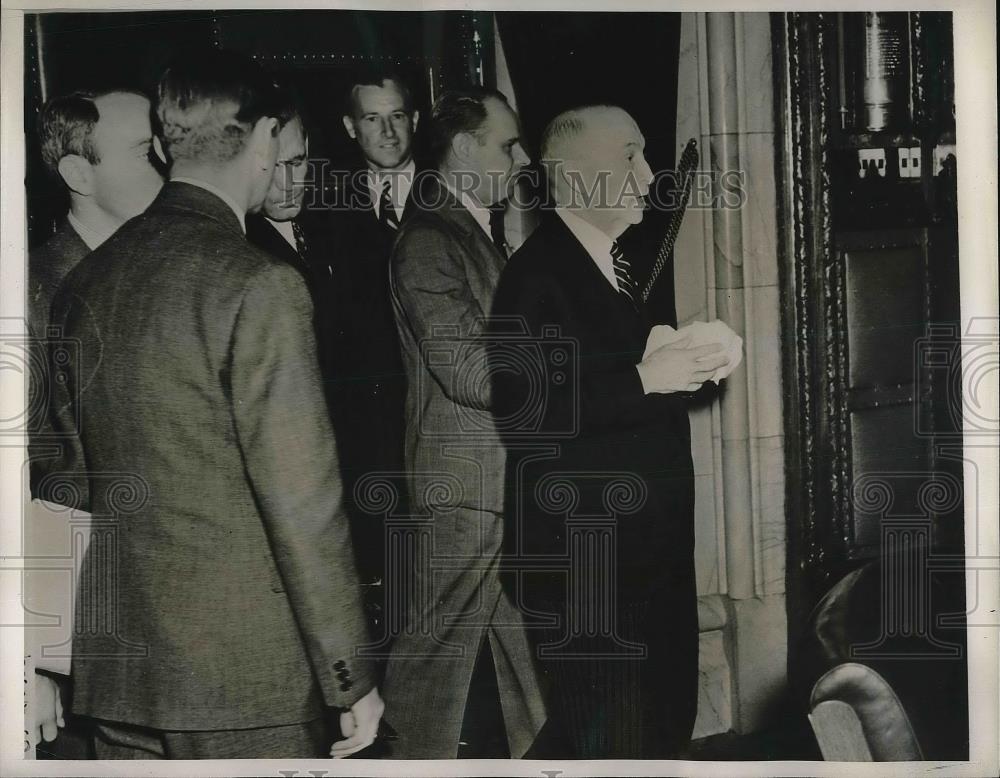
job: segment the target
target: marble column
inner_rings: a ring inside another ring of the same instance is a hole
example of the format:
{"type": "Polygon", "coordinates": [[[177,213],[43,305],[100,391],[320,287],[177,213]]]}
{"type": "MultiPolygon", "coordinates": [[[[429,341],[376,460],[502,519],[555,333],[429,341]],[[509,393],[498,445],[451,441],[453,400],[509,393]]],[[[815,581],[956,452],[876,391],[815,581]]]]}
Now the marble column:
{"type": "MultiPolygon", "coordinates": [[[[735,32],[736,13],[709,13],[705,15],[709,118],[709,145],[713,204],[712,219],[716,315],[745,340],[747,335],[743,264],[742,209],[729,206],[721,186],[731,172],[742,173],[739,139],[741,124],[738,108],[737,58],[735,32]]],[[[725,381],[721,400],[722,482],[725,516],[727,592],[732,598],[745,599],[755,595],[755,580],[751,458],[749,444],[748,381],[746,360],[725,381]]]]}
{"type": "Polygon", "coordinates": [[[701,670],[702,698],[696,732],[703,734],[730,729],[746,733],[764,724],[767,707],[784,684],[786,635],[784,589],[785,551],[784,477],[775,179],[775,141],[770,22],[766,13],[690,13],[682,21],[677,133],[679,148],[690,136],[699,139],[701,177],[677,241],[675,274],[680,322],[723,320],[744,339],[744,363],[723,382],[717,402],[691,412],[696,481],[697,568],[701,603],[714,602],[713,608],[702,607],[701,670]],[[726,612],[726,619],[707,616],[726,612]]]}

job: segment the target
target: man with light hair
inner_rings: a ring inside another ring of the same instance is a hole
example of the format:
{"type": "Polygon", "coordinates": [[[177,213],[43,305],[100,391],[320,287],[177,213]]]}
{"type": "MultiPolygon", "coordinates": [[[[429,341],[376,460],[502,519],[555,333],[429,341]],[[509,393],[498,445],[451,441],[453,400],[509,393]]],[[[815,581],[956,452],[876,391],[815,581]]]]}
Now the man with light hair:
{"type": "MultiPolygon", "coordinates": [[[[154,163],[149,99],[141,93],[119,89],[106,91],[79,91],[51,98],[39,113],[38,126],[42,158],[50,174],[66,189],[70,204],[66,218],[47,242],[29,253],[28,315],[31,334],[40,341],[46,337],[52,300],[64,277],[81,259],[108,239],[123,223],[147,209],[164,183],[154,163]]],[[[33,434],[31,472],[32,495],[36,495],[57,441],[52,438],[46,415],[49,394],[46,372],[33,371],[31,407],[36,410],[31,426],[33,434]]],[[[37,366],[44,366],[44,353],[38,351],[37,366]]]]}
{"type": "Polygon", "coordinates": [[[159,84],[157,109],[165,152],[172,161],[171,180],[144,214],[133,220],[71,271],[53,305],[53,318],[80,346],[81,364],[68,366],[56,405],[58,427],[68,435],[83,418],[64,469],[81,502],[115,538],[111,547],[92,541],[80,577],[91,584],[77,606],[73,653],[74,709],[93,719],[97,758],[313,758],[328,755],[335,733],[327,732],[327,709],[337,710],[344,738],[333,744],[332,755],[345,756],[373,743],[382,708],[371,663],[355,657],[355,648],[368,640],[345,514],[335,448],[318,371],[310,297],[297,271],[249,244],[244,237],[244,216],[260,208],[272,180],[278,149],[279,122],[273,85],[248,59],[214,50],[167,69],[159,84]],[[105,590],[93,583],[111,580],[121,585],[105,590]]]}
{"type": "Polygon", "coordinates": [[[649,350],[650,319],[629,262],[617,240],[629,226],[641,222],[652,173],[643,154],[645,139],[631,116],[618,106],[594,105],[568,111],[554,118],[545,131],[541,150],[555,207],[505,266],[496,293],[490,354],[498,429],[508,447],[506,509],[511,564],[522,565],[515,590],[528,614],[555,614],[556,626],[529,629],[539,667],[547,679],[549,720],[527,757],[541,758],[675,758],[689,742],[696,710],[698,638],[693,552],[694,481],[685,393],[695,390],[728,360],[717,344],[689,348],[687,339],[649,350]],[[551,337],[575,346],[575,362],[557,369],[545,361],[551,350],[535,345],[551,337]],[[596,524],[602,524],[602,543],[592,546],[596,524]],[[519,323],[511,338],[503,337],[511,320],[519,323]],[[538,558],[562,561],[539,570],[538,558]],[[569,502],[552,497],[555,483],[569,502]],[[585,559],[576,555],[579,548],[591,549],[585,559]]]}
{"type": "MultiPolygon", "coordinates": [[[[37,497],[63,442],[53,434],[49,420],[50,379],[46,358],[46,342],[62,340],[59,333],[49,333],[51,301],[67,273],[91,251],[99,246],[129,219],[145,210],[164,184],[153,154],[149,99],[143,94],[126,88],[95,91],[82,90],[53,97],[43,107],[38,118],[38,133],[43,161],[49,173],[68,194],[69,208],[65,219],[45,243],[29,252],[27,309],[33,367],[29,374],[29,446],[30,492],[37,497]]],[[[62,725],[62,696],[69,700],[69,658],[43,657],[40,646],[31,649],[37,668],[49,673],[35,675],[41,738],[51,742],[62,725]]],[[[49,539],[69,535],[63,508],[36,500],[31,503],[32,538],[49,539]]],[[[70,604],[37,577],[30,576],[28,588],[41,610],[69,616],[70,604]]]]}

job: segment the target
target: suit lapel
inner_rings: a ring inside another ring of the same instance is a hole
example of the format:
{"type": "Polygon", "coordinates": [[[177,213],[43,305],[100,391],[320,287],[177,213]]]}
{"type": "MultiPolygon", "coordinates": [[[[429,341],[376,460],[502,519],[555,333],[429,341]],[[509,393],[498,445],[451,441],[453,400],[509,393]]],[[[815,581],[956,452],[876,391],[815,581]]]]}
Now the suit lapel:
{"type": "Polygon", "coordinates": [[[638,311],[624,295],[611,285],[594,260],[559,216],[553,213],[549,215],[549,228],[555,244],[553,256],[564,257],[570,265],[566,270],[572,278],[578,279],[581,286],[589,290],[603,306],[611,306],[621,311],[621,316],[636,319],[645,324],[646,316],[641,300],[638,311]]]}
{"type": "Polygon", "coordinates": [[[493,299],[506,259],[469,211],[454,199],[449,210],[449,220],[457,232],[462,235],[463,244],[467,246],[469,255],[473,261],[467,271],[471,279],[478,278],[478,284],[472,283],[473,291],[484,311],[491,311],[493,299]]]}
{"type": "MultiPolygon", "coordinates": [[[[421,209],[423,203],[436,204],[435,208],[429,210],[443,220],[465,249],[468,260],[466,270],[472,292],[483,309],[488,312],[492,306],[493,297],[506,259],[473,216],[443,184],[438,177],[427,177],[421,181],[420,202],[410,206],[414,210],[421,209]]],[[[411,201],[418,192],[415,185],[411,192],[411,201]]]]}

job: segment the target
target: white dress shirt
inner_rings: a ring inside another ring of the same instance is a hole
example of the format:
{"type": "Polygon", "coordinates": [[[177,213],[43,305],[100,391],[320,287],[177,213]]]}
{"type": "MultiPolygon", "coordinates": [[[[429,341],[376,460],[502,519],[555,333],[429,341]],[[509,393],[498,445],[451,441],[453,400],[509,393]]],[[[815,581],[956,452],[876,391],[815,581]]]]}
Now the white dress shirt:
{"type": "Polygon", "coordinates": [[[390,195],[397,218],[397,222],[401,222],[404,210],[412,185],[415,172],[415,162],[411,159],[409,163],[398,171],[376,171],[369,169],[367,179],[369,189],[376,217],[380,217],[382,191],[386,181],[391,181],[390,195]]]}
{"type": "Polygon", "coordinates": [[[244,233],[246,232],[245,223],[245,212],[228,193],[209,183],[198,179],[177,176],[170,179],[173,182],[179,182],[197,186],[216,195],[226,203],[232,210],[236,216],[244,233]]]}
{"type": "Polygon", "coordinates": [[[270,224],[286,241],[297,253],[298,247],[291,220],[277,221],[267,218],[267,220],[270,224]]]}
{"type": "Polygon", "coordinates": [[[611,253],[613,241],[608,235],[596,227],[565,208],[557,207],[555,211],[591,257],[601,272],[616,291],[620,291],[614,269],[614,263],[611,253]]]}

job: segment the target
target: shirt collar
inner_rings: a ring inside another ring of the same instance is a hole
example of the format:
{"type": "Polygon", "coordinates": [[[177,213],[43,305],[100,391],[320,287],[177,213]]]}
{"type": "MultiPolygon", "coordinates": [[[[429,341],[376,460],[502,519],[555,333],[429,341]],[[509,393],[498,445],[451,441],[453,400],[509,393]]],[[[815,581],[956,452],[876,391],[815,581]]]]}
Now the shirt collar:
{"type": "Polygon", "coordinates": [[[114,230],[96,230],[85,224],[73,214],[71,209],[67,215],[67,220],[73,229],[89,249],[93,251],[114,234],[114,230]]]}
{"type": "Polygon", "coordinates": [[[611,285],[618,291],[618,285],[614,270],[614,264],[611,252],[613,241],[607,234],[566,208],[558,207],[554,211],[563,221],[590,256],[611,285]]]}
{"type": "Polygon", "coordinates": [[[483,230],[488,238],[492,241],[492,235],[490,225],[490,211],[471,198],[466,192],[456,193],[447,180],[445,180],[445,185],[449,191],[471,214],[475,220],[483,230]]]}
{"type": "Polygon", "coordinates": [[[380,215],[380,200],[385,181],[392,181],[393,185],[389,192],[398,217],[401,218],[403,210],[408,199],[415,174],[415,162],[412,158],[402,169],[390,171],[367,169],[367,182],[376,215],[380,215]]]}
{"type": "Polygon", "coordinates": [[[187,177],[177,176],[169,179],[174,182],[185,183],[199,187],[215,195],[225,202],[235,214],[244,233],[246,232],[245,219],[245,212],[228,193],[217,187],[203,180],[187,177]]]}
{"type": "Polygon", "coordinates": [[[267,221],[286,241],[292,248],[298,251],[298,248],[291,220],[278,221],[265,217],[267,221]]]}

